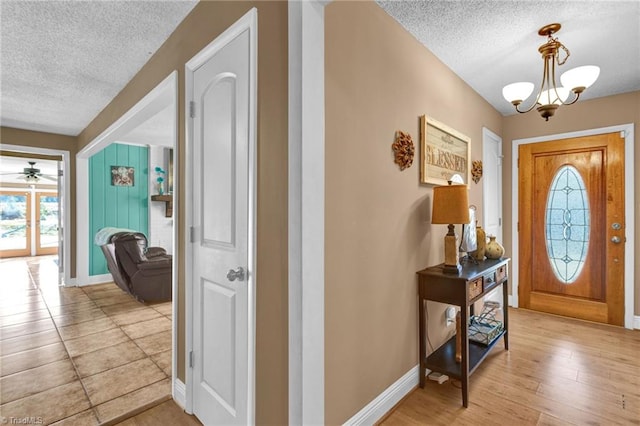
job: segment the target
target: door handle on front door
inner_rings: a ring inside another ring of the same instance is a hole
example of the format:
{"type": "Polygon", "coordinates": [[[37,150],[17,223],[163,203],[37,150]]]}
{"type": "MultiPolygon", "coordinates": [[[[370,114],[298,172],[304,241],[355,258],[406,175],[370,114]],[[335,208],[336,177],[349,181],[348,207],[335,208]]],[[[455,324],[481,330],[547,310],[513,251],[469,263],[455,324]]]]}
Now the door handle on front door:
{"type": "Polygon", "coordinates": [[[619,244],[621,242],[621,238],[618,236],[614,236],[611,238],[611,242],[615,244],[619,244]]]}
{"type": "Polygon", "coordinates": [[[238,266],[237,270],[230,269],[227,274],[227,279],[232,282],[238,279],[238,281],[244,281],[245,277],[245,272],[243,268],[238,266]]]}

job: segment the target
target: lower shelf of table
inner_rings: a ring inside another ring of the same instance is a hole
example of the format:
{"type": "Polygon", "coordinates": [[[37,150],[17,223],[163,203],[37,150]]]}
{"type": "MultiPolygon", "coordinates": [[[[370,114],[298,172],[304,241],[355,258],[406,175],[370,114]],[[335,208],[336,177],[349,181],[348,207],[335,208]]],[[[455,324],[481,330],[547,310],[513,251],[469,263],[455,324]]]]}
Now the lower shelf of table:
{"type": "MultiPolygon", "coordinates": [[[[455,362],[456,342],[456,336],[454,336],[426,358],[426,368],[435,372],[439,372],[447,375],[453,378],[459,379],[462,377],[461,366],[463,364],[455,362]]],[[[501,341],[505,333],[504,329],[488,346],[477,343],[473,341],[469,341],[469,373],[473,372],[486,356],[497,342],[501,341]]]]}

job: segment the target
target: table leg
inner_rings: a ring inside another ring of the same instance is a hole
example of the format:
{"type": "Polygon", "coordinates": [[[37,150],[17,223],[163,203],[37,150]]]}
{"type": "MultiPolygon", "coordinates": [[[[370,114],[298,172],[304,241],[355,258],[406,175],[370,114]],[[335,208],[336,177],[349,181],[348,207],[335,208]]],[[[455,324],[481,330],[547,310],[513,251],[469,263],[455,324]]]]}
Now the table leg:
{"type": "Polygon", "coordinates": [[[508,281],[504,281],[502,285],[503,287],[503,326],[505,330],[504,338],[504,342],[505,350],[509,350],[509,329],[508,318],[509,314],[508,307],[508,281]]]}
{"type": "Polygon", "coordinates": [[[425,333],[426,329],[425,324],[424,300],[420,294],[419,299],[418,307],[419,313],[419,384],[420,388],[424,388],[425,383],[426,361],[426,338],[425,333]]]}
{"type": "Polygon", "coordinates": [[[468,407],[469,381],[469,354],[468,327],[469,321],[468,306],[461,306],[460,312],[461,314],[461,334],[462,332],[461,340],[462,352],[461,375],[461,384],[463,404],[464,408],[468,407]]]}

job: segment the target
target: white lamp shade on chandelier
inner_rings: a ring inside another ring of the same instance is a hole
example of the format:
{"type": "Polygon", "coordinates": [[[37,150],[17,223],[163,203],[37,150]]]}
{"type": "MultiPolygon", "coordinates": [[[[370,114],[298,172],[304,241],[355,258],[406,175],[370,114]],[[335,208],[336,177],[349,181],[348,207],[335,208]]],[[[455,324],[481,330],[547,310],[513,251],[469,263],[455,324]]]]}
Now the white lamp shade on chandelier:
{"type": "Polygon", "coordinates": [[[538,103],[545,105],[555,104],[556,105],[561,105],[569,96],[570,90],[564,87],[557,87],[556,89],[552,89],[546,90],[540,93],[540,97],[538,103]]]}
{"type": "Polygon", "coordinates": [[[515,101],[524,101],[530,96],[534,89],[534,84],[529,82],[517,82],[508,85],[503,88],[503,95],[506,100],[512,103],[515,101]]]}
{"type": "Polygon", "coordinates": [[[534,84],[529,82],[519,82],[510,84],[504,87],[502,92],[505,99],[514,105],[517,112],[522,113],[530,112],[535,106],[545,120],[554,115],[556,109],[561,105],[571,105],[577,101],[581,93],[596,81],[600,72],[600,68],[593,65],[580,66],[569,70],[563,73],[560,78],[561,85],[557,85],[555,80],[556,67],[564,64],[570,55],[569,51],[558,39],[551,36],[560,30],[561,24],[555,23],[544,26],[538,31],[539,35],[548,37],[547,42],[539,47],[539,51],[542,55],[544,62],[542,81],[534,101],[529,108],[522,110],[518,107],[534,92],[534,84]],[[561,52],[564,52],[564,58],[561,60],[561,52]],[[567,101],[572,93],[574,98],[567,101]]]}
{"type": "Polygon", "coordinates": [[[561,75],[560,79],[563,86],[572,90],[582,87],[586,89],[592,85],[598,78],[600,71],[599,67],[591,65],[577,67],[567,71],[561,75]]]}

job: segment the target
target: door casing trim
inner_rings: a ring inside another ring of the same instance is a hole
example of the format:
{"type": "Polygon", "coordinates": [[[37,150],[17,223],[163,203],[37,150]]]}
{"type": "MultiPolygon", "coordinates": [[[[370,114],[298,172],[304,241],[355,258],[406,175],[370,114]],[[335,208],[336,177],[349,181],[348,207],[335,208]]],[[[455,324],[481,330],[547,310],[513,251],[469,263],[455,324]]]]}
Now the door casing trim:
{"type": "MultiPolygon", "coordinates": [[[[185,65],[185,111],[189,112],[193,94],[193,83],[195,71],[222,48],[248,28],[249,31],[249,153],[248,170],[249,174],[248,227],[248,275],[247,279],[248,293],[248,361],[247,424],[255,424],[255,376],[256,280],[257,213],[257,61],[258,41],[257,37],[258,13],[255,7],[245,14],[188,61],[185,65]]],[[[193,200],[195,195],[193,191],[193,150],[193,120],[185,115],[186,148],[185,161],[186,178],[185,186],[185,230],[183,237],[185,248],[185,326],[185,360],[186,391],[185,411],[193,415],[193,405],[194,383],[193,370],[189,365],[189,355],[193,349],[193,326],[194,322],[193,313],[194,302],[193,297],[193,274],[189,265],[193,259],[193,245],[190,238],[190,229],[194,226],[193,217],[193,200]]]]}
{"type": "Polygon", "coordinates": [[[324,35],[325,30],[324,9],[331,1],[311,0],[288,2],[289,89],[288,106],[289,127],[288,139],[288,342],[289,424],[324,424],[325,412],[325,337],[324,320],[325,316],[324,235],[325,118],[324,35]]]}
{"type": "Polygon", "coordinates": [[[617,132],[622,132],[625,142],[625,221],[626,225],[625,234],[626,238],[625,255],[624,282],[625,301],[624,324],[625,328],[633,329],[634,317],[634,277],[635,227],[634,216],[635,212],[634,189],[634,170],[632,166],[634,155],[634,123],[620,125],[537,137],[513,140],[512,147],[512,191],[513,195],[512,200],[512,251],[511,255],[512,267],[510,276],[512,284],[511,306],[518,307],[519,301],[518,291],[519,287],[518,275],[519,271],[518,246],[519,248],[518,221],[519,188],[517,184],[518,180],[518,151],[520,145],[542,142],[553,140],[582,137],[617,132]]]}
{"type": "MultiPolygon", "coordinates": [[[[503,198],[503,183],[502,174],[503,166],[502,162],[503,154],[503,143],[502,138],[484,126],[482,130],[483,138],[483,163],[487,165],[487,158],[485,157],[486,149],[490,138],[497,142],[498,142],[500,150],[500,172],[497,177],[498,179],[499,200],[501,200],[501,205],[499,206],[499,210],[503,216],[503,212],[502,207],[504,203],[503,198]]],[[[483,182],[483,209],[482,214],[483,222],[483,226],[486,231],[487,228],[487,216],[486,207],[489,203],[487,196],[489,190],[485,187],[486,179],[483,182]]],[[[500,224],[500,235],[497,236],[499,241],[502,241],[503,235],[503,221],[500,224]]],[[[494,190],[495,188],[490,189],[494,190]]]]}

